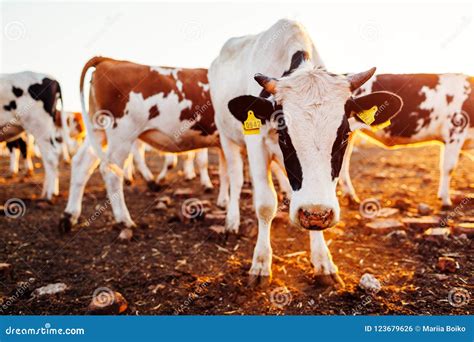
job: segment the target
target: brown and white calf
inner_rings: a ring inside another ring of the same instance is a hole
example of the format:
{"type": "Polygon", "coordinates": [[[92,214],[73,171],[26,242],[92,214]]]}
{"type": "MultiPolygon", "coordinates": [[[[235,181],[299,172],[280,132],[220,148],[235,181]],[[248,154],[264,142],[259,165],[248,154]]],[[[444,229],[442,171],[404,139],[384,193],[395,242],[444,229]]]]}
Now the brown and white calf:
{"type": "MultiPolygon", "coordinates": [[[[81,74],[80,85],[82,110],[87,132],[86,140],[73,158],[71,180],[68,203],[60,223],[60,230],[68,231],[80,216],[82,199],[85,186],[94,169],[100,164],[100,170],[106,185],[108,195],[115,219],[119,223],[123,224],[124,228],[120,234],[120,239],[131,239],[134,224],[125,203],[123,191],[123,167],[134,143],[138,139],[161,151],[174,153],[203,148],[219,146],[218,132],[214,122],[214,111],[210,100],[207,70],[148,66],[104,57],[94,57],[86,63],[81,74]],[[85,110],[84,89],[84,81],[88,68],[96,67],[91,79],[89,106],[89,113],[85,110]],[[103,145],[109,146],[106,151],[101,150],[103,145]]],[[[220,205],[225,205],[227,198],[226,178],[222,176],[218,200],[220,205]]]]}
{"type": "MultiPolygon", "coordinates": [[[[449,194],[450,177],[458,161],[460,151],[464,148],[474,148],[474,78],[461,74],[381,74],[374,77],[358,90],[359,96],[381,90],[394,92],[403,99],[404,105],[401,111],[388,127],[375,131],[365,129],[361,131],[377,143],[392,149],[415,144],[435,141],[442,144],[440,163],[440,179],[438,193],[444,207],[448,207],[452,204],[449,194]]],[[[342,191],[355,201],[359,201],[350,178],[349,168],[350,160],[354,139],[351,139],[344,161],[341,178],[342,191]]]]}
{"type": "Polygon", "coordinates": [[[340,210],[336,195],[336,186],[350,130],[350,124],[355,123],[355,114],[386,103],[384,110],[378,110],[370,124],[377,125],[387,121],[399,111],[401,104],[400,98],[388,92],[379,92],[352,99],[351,94],[373,75],[375,69],[346,77],[327,72],[308,34],[301,24],[290,20],[280,20],[267,30],[255,35],[245,36],[228,40],[209,69],[211,95],[216,113],[215,118],[226,159],[230,183],[230,197],[226,220],[226,230],[236,232],[240,224],[239,201],[243,181],[241,148],[246,147],[253,187],[255,211],[258,219],[258,235],[249,276],[253,282],[271,276],[272,250],[270,242],[271,224],[277,210],[277,199],[270,175],[271,161],[275,161],[285,168],[292,188],[290,207],[290,221],[296,226],[310,230],[311,258],[316,274],[321,281],[340,280],[322,232],[338,222],[340,210]]]}
{"type": "Polygon", "coordinates": [[[17,73],[0,75],[0,142],[16,140],[24,132],[33,136],[40,150],[45,172],[45,179],[43,184],[42,197],[51,201],[53,195],[57,195],[59,190],[58,175],[58,161],[61,148],[61,140],[59,111],[57,107],[58,100],[62,101],[60,84],[52,76],[29,71],[17,73]]]}

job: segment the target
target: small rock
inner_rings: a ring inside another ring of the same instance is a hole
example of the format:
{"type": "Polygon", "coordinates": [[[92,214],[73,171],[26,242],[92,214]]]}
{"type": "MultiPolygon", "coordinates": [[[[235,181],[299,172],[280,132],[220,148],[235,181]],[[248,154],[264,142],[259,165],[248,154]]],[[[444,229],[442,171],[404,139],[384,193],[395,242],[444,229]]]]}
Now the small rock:
{"type": "Polygon", "coordinates": [[[168,196],[163,196],[159,198],[157,202],[159,203],[163,203],[166,207],[170,206],[172,201],[170,197],[168,196]]]}
{"type": "Polygon", "coordinates": [[[414,218],[403,218],[402,221],[405,224],[409,227],[415,229],[423,230],[423,231],[429,228],[432,228],[437,227],[440,225],[440,221],[439,217],[429,216],[422,216],[424,217],[414,218]]]}
{"type": "Polygon", "coordinates": [[[359,287],[365,291],[371,293],[375,294],[379,292],[381,289],[381,285],[378,279],[376,279],[373,275],[369,273],[365,273],[361,278],[359,282],[359,287]]]}
{"type": "Polygon", "coordinates": [[[388,234],[387,233],[387,238],[397,239],[398,240],[402,240],[407,239],[407,235],[406,231],[402,230],[397,230],[393,231],[388,234]]]}
{"type": "Polygon", "coordinates": [[[208,214],[206,212],[206,220],[220,221],[224,221],[226,217],[226,213],[223,211],[212,211],[212,212],[208,214]]]}
{"type": "Polygon", "coordinates": [[[395,208],[381,208],[377,213],[377,217],[386,218],[390,216],[392,216],[397,214],[401,211],[399,209],[395,208]]]}
{"type": "Polygon", "coordinates": [[[10,279],[12,274],[13,268],[11,264],[5,263],[0,263],[0,279],[10,279]]]}
{"type": "Polygon", "coordinates": [[[449,276],[445,274],[441,274],[435,273],[437,274],[433,274],[433,278],[434,276],[437,280],[442,281],[446,280],[450,277],[449,276]]]}
{"type": "Polygon", "coordinates": [[[158,202],[154,209],[158,211],[166,211],[167,209],[167,205],[163,202],[158,202]]]}
{"type": "Polygon", "coordinates": [[[128,308],[128,304],[124,297],[119,292],[113,291],[107,288],[101,289],[100,288],[94,292],[92,300],[87,309],[88,313],[92,314],[101,315],[114,315],[122,313],[128,308]]]}
{"type": "Polygon", "coordinates": [[[68,288],[67,284],[61,283],[53,283],[55,284],[51,284],[35,289],[32,296],[39,297],[47,295],[51,295],[61,293],[67,290],[68,288]]]}
{"type": "Polygon", "coordinates": [[[432,208],[428,205],[424,203],[420,203],[418,206],[418,213],[422,216],[426,216],[431,214],[432,212],[432,208]]]}
{"type": "Polygon", "coordinates": [[[441,271],[446,272],[454,273],[458,267],[458,265],[454,258],[448,257],[444,257],[444,256],[438,258],[437,268],[441,271]]]}
{"type": "Polygon", "coordinates": [[[394,207],[399,209],[401,211],[405,211],[409,209],[410,207],[410,203],[404,199],[397,199],[394,204],[394,207]]]}
{"type": "Polygon", "coordinates": [[[372,229],[373,231],[386,232],[395,229],[399,229],[404,227],[403,223],[398,220],[394,219],[377,219],[375,220],[370,222],[366,224],[366,227],[372,229]]]}
{"type": "Polygon", "coordinates": [[[458,223],[458,224],[452,227],[452,233],[455,235],[460,235],[464,234],[469,238],[473,238],[474,236],[474,223],[468,222],[461,222],[463,223],[458,223]]]}
{"type": "Polygon", "coordinates": [[[217,233],[218,234],[223,234],[225,231],[225,227],[220,225],[213,225],[209,227],[209,229],[217,233]]]}
{"type": "Polygon", "coordinates": [[[192,189],[188,188],[179,188],[174,192],[173,196],[176,197],[188,198],[193,196],[193,192],[192,189]]]}
{"type": "Polygon", "coordinates": [[[436,237],[449,236],[450,232],[450,229],[448,228],[441,227],[437,227],[435,228],[430,228],[426,230],[423,234],[428,237],[430,236],[432,237],[436,237]]]}

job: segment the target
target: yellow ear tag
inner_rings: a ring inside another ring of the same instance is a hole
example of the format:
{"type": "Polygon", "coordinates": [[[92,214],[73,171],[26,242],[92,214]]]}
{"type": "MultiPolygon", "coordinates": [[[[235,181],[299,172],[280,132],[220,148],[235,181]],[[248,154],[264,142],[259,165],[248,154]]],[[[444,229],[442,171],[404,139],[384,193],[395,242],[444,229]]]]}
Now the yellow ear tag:
{"type": "Polygon", "coordinates": [[[245,121],[243,125],[244,135],[251,135],[260,134],[260,129],[262,125],[261,120],[255,117],[254,113],[251,109],[250,111],[249,109],[247,118],[245,121]]]}
{"type": "Polygon", "coordinates": [[[367,110],[365,110],[357,114],[357,115],[365,124],[370,125],[375,121],[375,115],[378,109],[378,107],[377,106],[373,106],[373,107],[367,110]]]}
{"type": "Polygon", "coordinates": [[[391,120],[389,120],[381,124],[375,126],[371,126],[371,130],[374,132],[379,131],[377,130],[381,130],[391,125],[391,120]]]}

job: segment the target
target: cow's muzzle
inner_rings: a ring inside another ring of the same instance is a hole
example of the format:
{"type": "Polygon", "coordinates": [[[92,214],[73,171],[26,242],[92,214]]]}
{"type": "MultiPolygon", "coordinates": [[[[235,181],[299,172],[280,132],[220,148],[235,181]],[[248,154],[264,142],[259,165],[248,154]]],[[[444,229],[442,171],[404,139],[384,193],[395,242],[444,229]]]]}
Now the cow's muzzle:
{"type": "Polygon", "coordinates": [[[334,224],[334,210],[323,206],[315,206],[310,208],[300,208],[298,211],[298,215],[299,223],[301,227],[309,230],[318,230],[318,231],[326,229],[330,227],[334,224]]]}

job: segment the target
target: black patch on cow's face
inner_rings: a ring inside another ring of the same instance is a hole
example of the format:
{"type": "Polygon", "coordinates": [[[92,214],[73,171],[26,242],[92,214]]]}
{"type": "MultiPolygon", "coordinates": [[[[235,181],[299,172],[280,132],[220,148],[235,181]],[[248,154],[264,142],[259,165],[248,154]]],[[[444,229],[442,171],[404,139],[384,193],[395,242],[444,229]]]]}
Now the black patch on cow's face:
{"type": "Polygon", "coordinates": [[[248,95],[243,95],[233,99],[228,103],[228,107],[233,116],[242,123],[244,123],[248,116],[248,111],[252,110],[255,116],[261,120],[264,125],[271,117],[275,110],[272,102],[264,98],[248,95]]]}
{"type": "Polygon", "coordinates": [[[23,138],[19,138],[9,142],[6,144],[9,151],[12,152],[14,148],[15,149],[19,149],[23,158],[26,158],[27,152],[27,145],[23,138]]]}
{"type": "Polygon", "coordinates": [[[14,86],[13,85],[12,90],[13,94],[17,97],[19,97],[23,95],[23,90],[20,88],[18,88],[14,86]]]}
{"type": "Polygon", "coordinates": [[[17,106],[15,101],[11,101],[8,105],[5,105],[3,106],[4,110],[9,111],[14,110],[18,107],[17,106]]]}
{"type": "Polygon", "coordinates": [[[344,156],[347,146],[349,138],[351,132],[349,122],[346,114],[345,116],[344,114],[341,124],[338,129],[336,139],[333,145],[331,155],[331,170],[332,180],[338,177],[341,169],[344,156]]]}
{"type": "MultiPolygon", "coordinates": [[[[303,176],[302,173],[302,168],[295,149],[292,143],[291,137],[288,132],[288,127],[284,121],[282,126],[280,121],[279,126],[283,128],[277,130],[278,134],[278,139],[279,145],[283,155],[285,167],[290,184],[294,192],[301,189],[303,176]]],[[[276,106],[275,110],[282,110],[282,106],[276,106]]],[[[279,120],[284,120],[283,115],[279,120]]]]}
{"type": "MultiPolygon", "coordinates": [[[[281,77],[287,76],[289,75],[301,65],[305,60],[309,60],[309,55],[307,51],[299,50],[293,54],[290,64],[290,66],[288,70],[284,71],[281,77]]],[[[260,97],[268,98],[271,94],[264,89],[260,92],[260,97]]]]}
{"type": "Polygon", "coordinates": [[[52,80],[48,78],[44,78],[41,83],[37,83],[32,85],[28,87],[28,92],[33,99],[43,102],[43,107],[46,112],[55,120],[56,112],[55,108],[56,104],[57,94],[61,92],[59,83],[55,80],[52,80]]]}

